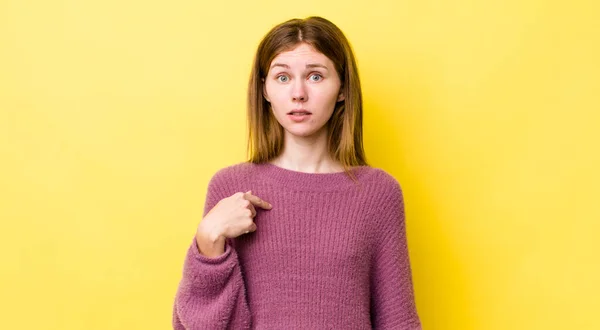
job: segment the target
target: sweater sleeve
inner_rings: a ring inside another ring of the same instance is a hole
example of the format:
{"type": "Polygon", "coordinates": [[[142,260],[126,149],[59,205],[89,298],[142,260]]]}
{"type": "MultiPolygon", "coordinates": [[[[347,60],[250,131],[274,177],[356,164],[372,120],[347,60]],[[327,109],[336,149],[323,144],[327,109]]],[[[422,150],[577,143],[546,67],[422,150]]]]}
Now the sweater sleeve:
{"type": "MultiPolygon", "coordinates": [[[[245,287],[237,254],[230,239],[227,240],[224,253],[219,256],[212,258],[201,255],[194,237],[188,249],[184,262],[182,276],[175,297],[172,322],[173,328],[177,330],[216,329],[249,329],[251,325],[251,315],[247,301],[245,287]]],[[[223,189],[218,185],[218,177],[214,176],[209,183],[205,206],[204,215],[222,198],[227,197],[219,192],[223,189]]]]}
{"type": "Polygon", "coordinates": [[[388,329],[421,330],[421,323],[416,308],[414,297],[411,268],[409,258],[405,226],[405,218],[403,194],[400,185],[393,178],[393,183],[382,199],[382,212],[379,217],[380,224],[377,230],[375,249],[373,256],[371,283],[371,317],[373,329],[388,329]]]}

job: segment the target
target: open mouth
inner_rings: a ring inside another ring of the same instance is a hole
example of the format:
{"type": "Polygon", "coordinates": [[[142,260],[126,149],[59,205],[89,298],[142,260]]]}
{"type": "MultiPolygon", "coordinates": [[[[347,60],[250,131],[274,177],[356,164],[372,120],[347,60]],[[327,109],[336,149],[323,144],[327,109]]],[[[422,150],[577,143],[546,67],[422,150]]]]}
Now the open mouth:
{"type": "Polygon", "coordinates": [[[289,111],[288,115],[299,116],[308,115],[312,114],[310,112],[303,110],[297,111],[295,110],[290,112],[289,111]]]}
{"type": "Polygon", "coordinates": [[[295,122],[300,122],[308,118],[312,115],[311,113],[305,110],[293,110],[287,114],[291,120],[292,120],[295,122]]]}

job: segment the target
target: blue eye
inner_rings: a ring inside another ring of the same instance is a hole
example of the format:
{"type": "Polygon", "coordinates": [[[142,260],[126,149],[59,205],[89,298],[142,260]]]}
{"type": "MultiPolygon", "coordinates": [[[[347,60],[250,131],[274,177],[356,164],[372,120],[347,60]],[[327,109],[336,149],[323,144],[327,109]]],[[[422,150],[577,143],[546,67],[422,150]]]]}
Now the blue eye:
{"type": "Polygon", "coordinates": [[[323,77],[319,74],[314,74],[310,76],[311,80],[317,82],[315,81],[320,81],[322,78],[323,77]],[[317,80],[313,79],[312,78],[314,77],[318,77],[318,79],[317,80]]]}
{"type": "Polygon", "coordinates": [[[290,79],[288,77],[284,75],[281,75],[277,77],[277,80],[281,82],[286,82],[290,79]]]}

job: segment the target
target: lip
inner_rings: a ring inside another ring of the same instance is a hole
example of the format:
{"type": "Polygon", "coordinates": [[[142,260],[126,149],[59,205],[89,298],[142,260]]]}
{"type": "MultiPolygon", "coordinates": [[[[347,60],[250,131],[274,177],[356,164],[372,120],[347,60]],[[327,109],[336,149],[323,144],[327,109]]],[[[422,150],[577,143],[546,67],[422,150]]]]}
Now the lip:
{"type": "Polygon", "coordinates": [[[294,109],[286,114],[290,115],[295,112],[304,113],[308,114],[310,114],[308,115],[313,114],[307,110],[303,109],[294,109]]]}
{"type": "Polygon", "coordinates": [[[302,109],[298,110],[294,110],[288,113],[287,115],[292,121],[297,123],[302,122],[308,119],[312,114],[305,110],[302,109]],[[301,115],[295,115],[291,114],[294,112],[299,112],[304,114],[301,115]]]}

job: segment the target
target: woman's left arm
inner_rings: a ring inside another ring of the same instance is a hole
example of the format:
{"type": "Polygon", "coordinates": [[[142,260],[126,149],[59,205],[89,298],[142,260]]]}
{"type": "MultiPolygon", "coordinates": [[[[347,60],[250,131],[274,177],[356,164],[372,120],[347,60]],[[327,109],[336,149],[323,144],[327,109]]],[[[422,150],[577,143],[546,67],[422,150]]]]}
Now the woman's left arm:
{"type": "Polygon", "coordinates": [[[408,251],[405,222],[404,201],[401,188],[395,178],[385,193],[378,218],[377,234],[371,274],[371,319],[373,329],[392,329],[421,330],[421,324],[415,305],[412,275],[408,251]]]}

